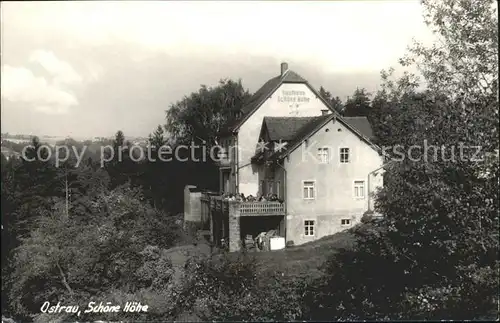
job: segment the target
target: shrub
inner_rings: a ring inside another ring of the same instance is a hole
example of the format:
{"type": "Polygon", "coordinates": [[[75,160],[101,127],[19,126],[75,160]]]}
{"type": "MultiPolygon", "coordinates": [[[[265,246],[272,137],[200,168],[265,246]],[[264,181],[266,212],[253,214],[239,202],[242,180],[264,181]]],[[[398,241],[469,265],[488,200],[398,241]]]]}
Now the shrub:
{"type": "Polygon", "coordinates": [[[374,212],[370,210],[371,211],[366,211],[361,218],[361,223],[366,223],[370,222],[373,218],[374,212]]]}
{"type": "Polygon", "coordinates": [[[204,258],[193,259],[189,264],[189,272],[190,282],[184,286],[182,312],[192,312],[200,319],[204,321],[288,321],[297,320],[303,317],[303,295],[307,285],[306,280],[300,278],[287,276],[280,272],[268,274],[259,273],[254,257],[246,253],[226,254],[204,258]]]}

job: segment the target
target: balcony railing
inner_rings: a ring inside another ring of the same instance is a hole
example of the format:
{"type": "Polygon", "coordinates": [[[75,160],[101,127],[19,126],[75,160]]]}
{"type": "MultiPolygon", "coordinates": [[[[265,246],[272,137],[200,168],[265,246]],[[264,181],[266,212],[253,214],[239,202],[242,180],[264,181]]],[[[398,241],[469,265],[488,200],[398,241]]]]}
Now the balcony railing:
{"type": "Polygon", "coordinates": [[[275,201],[267,201],[263,202],[240,202],[240,216],[265,215],[284,215],[285,211],[285,207],[284,203],[282,203],[275,201]]]}
{"type": "MultiPolygon", "coordinates": [[[[285,213],[285,204],[277,201],[260,201],[251,202],[235,201],[232,203],[237,203],[240,212],[240,216],[261,216],[284,215],[285,213]]],[[[230,201],[224,199],[220,196],[213,196],[210,198],[206,197],[202,198],[202,201],[207,204],[210,203],[210,209],[217,212],[228,213],[229,211],[229,205],[230,201]]]]}

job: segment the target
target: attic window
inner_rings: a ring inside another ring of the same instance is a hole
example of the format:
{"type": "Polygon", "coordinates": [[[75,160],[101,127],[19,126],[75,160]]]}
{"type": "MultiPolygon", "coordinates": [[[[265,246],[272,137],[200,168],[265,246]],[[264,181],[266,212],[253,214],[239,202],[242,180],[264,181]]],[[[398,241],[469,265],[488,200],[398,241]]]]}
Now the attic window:
{"type": "Polygon", "coordinates": [[[339,127],[337,131],[340,132],[343,130],[340,128],[339,127]]]}
{"type": "Polygon", "coordinates": [[[326,127],[325,132],[329,132],[329,128],[327,128],[326,127]]]}

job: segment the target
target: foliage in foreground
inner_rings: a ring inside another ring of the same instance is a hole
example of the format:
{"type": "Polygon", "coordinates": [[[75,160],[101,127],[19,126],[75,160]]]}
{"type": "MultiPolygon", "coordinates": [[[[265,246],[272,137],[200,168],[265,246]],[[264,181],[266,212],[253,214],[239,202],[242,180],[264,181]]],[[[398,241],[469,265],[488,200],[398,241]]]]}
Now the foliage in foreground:
{"type": "MultiPolygon", "coordinates": [[[[53,303],[78,303],[83,309],[89,301],[96,299],[109,300],[108,294],[115,289],[132,295],[131,300],[137,300],[135,293],[142,288],[159,285],[162,275],[149,267],[152,255],[148,255],[148,245],[155,245],[161,248],[170,248],[175,241],[175,225],[141,201],[140,193],[124,186],[88,201],[89,212],[81,215],[66,214],[62,203],[58,203],[52,212],[41,214],[36,226],[22,241],[14,252],[12,268],[10,295],[12,310],[20,316],[40,312],[41,305],[46,301],[53,303]]],[[[164,264],[159,261],[158,266],[164,264]]]]}
{"type": "MultiPolygon", "coordinates": [[[[80,177],[75,194],[79,195],[78,203],[72,203],[69,216],[64,204],[64,193],[60,185],[66,174],[36,163],[25,164],[22,173],[6,179],[13,189],[5,189],[2,179],[2,217],[5,203],[13,205],[16,231],[12,231],[20,241],[6,287],[14,314],[26,317],[38,312],[42,301],[76,302],[83,306],[92,299],[122,303],[128,300],[142,301],[151,307],[147,315],[131,314],[87,316],[81,319],[173,320],[187,313],[200,320],[228,321],[415,319],[478,319],[498,317],[498,195],[499,173],[498,157],[491,157],[498,148],[498,52],[498,23],[492,9],[492,1],[425,1],[429,23],[433,25],[441,38],[440,45],[430,48],[416,45],[405,63],[417,63],[428,85],[427,92],[417,93],[418,82],[410,73],[393,83],[385,73],[383,88],[373,100],[369,117],[378,121],[376,133],[381,143],[407,148],[426,143],[438,147],[419,154],[420,160],[405,160],[388,167],[384,188],[377,198],[377,210],[387,218],[378,222],[367,222],[353,230],[357,243],[355,250],[342,250],[330,258],[323,268],[323,276],[311,284],[303,277],[284,276],[279,273],[264,276],[248,254],[236,260],[224,257],[192,259],[185,268],[175,267],[164,249],[170,248],[175,230],[133,190],[125,187],[110,191],[106,187],[106,175],[88,170],[74,175],[80,177]],[[482,146],[481,154],[472,156],[476,149],[466,151],[463,161],[456,148],[460,146],[471,147],[482,146]]],[[[239,84],[225,82],[215,89],[205,89],[178,103],[170,116],[170,130],[180,139],[191,140],[205,132],[204,120],[212,120],[209,136],[202,138],[213,144],[223,118],[234,117],[228,106],[236,109],[247,94],[239,84]],[[211,115],[205,115],[199,99],[206,96],[212,102],[228,99],[223,88],[234,88],[238,100],[217,106],[211,115]],[[184,106],[191,106],[186,115],[182,113],[184,106]]],[[[368,101],[352,100],[351,108],[368,101]]],[[[47,321],[48,316],[39,315],[38,320],[47,321]]]]}
{"type": "Polygon", "coordinates": [[[243,253],[236,258],[225,255],[192,260],[187,267],[187,275],[189,279],[184,286],[182,307],[203,321],[291,321],[299,319],[302,315],[301,297],[304,287],[301,280],[295,279],[298,277],[284,277],[280,272],[265,276],[259,271],[255,258],[248,254],[243,253]]]}
{"type": "Polygon", "coordinates": [[[320,320],[409,319],[498,319],[499,260],[498,255],[499,244],[498,225],[499,221],[498,98],[498,19],[493,1],[447,1],[424,1],[427,22],[433,27],[441,41],[431,48],[416,44],[403,64],[417,63],[427,83],[427,91],[418,94],[416,80],[409,74],[394,83],[386,79],[384,90],[377,98],[392,108],[388,128],[392,137],[385,141],[405,152],[403,159],[392,151],[386,151],[387,157],[396,161],[388,166],[383,188],[376,198],[376,210],[386,217],[383,221],[365,224],[355,231],[357,249],[341,252],[330,259],[324,269],[325,274],[310,291],[309,317],[320,320]]]}

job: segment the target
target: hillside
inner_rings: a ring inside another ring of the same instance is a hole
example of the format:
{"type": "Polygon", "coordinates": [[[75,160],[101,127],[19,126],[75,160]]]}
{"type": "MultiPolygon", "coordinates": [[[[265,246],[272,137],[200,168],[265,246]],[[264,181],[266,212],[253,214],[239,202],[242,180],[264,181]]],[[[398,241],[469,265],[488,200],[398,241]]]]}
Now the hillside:
{"type": "Polygon", "coordinates": [[[350,231],[345,231],[333,235],[327,236],[317,240],[302,245],[290,247],[282,250],[267,252],[258,252],[252,253],[256,258],[260,274],[268,274],[280,272],[287,276],[299,276],[311,278],[316,278],[321,274],[320,269],[321,265],[325,262],[332,253],[344,248],[351,248],[355,242],[354,237],[350,231]]]}
{"type": "MultiPolygon", "coordinates": [[[[302,245],[289,247],[285,249],[281,250],[262,252],[249,252],[249,257],[254,257],[257,265],[258,274],[265,276],[269,274],[280,273],[287,277],[298,276],[312,278],[316,278],[321,274],[320,269],[321,265],[327,260],[329,256],[339,250],[352,248],[355,242],[352,230],[359,229],[364,224],[360,224],[352,229],[322,238],[302,245]]],[[[182,267],[191,256],[207,255],[210,253],[208,245],[203,242],[196,245],[190,244],[173,248],[168,250],[169,257],[177,266],[182,267]]],[[[235,259],[242,253],[237,252],[228,254],[231,259],[235,259]]]]}

